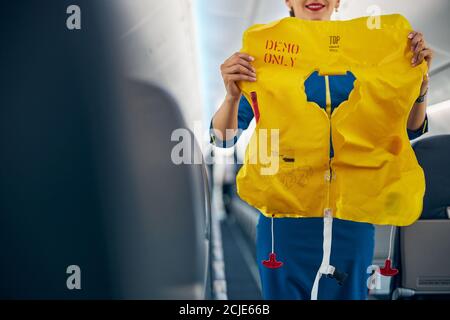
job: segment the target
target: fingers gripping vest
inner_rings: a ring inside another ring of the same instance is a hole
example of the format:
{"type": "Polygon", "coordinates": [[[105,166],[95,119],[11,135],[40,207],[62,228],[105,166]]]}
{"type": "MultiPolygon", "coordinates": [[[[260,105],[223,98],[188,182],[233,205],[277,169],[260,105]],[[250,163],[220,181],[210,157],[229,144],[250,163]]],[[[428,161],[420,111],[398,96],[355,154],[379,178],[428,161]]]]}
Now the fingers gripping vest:
{"type": "Polygon", "coordinates": [[[410,65],[413,57],[407,35],[413,30],[408,21],[400,15],[386,15],[378,17],[364,18],[347,21],[307,21],[294,18],[285,18],[266,25],[255,25],[244,33],[242,51],[253,56],[258,81],[239,83],[245,97],[252,105],[257,125],[246,151],[244,164],[237,176],[237,187],[240,197],[269,217],[322,217],[328,214],[341,219],[378,224],[404,226],[413,223],[421,214],[425,187],[424,173],[418,163],[407,136],[407,120],[428,67],[425,62],[415,68],[410,65]],[[326,86],[327,110],[309,101],[305,93],[305,82],[316,70],[322,76],[352,73],[355,77],[354,88],[347,100],[331,113],[328,80],[326,86]],[[333,146],[334,156],[330,157],[330,147],[333,146]]]}

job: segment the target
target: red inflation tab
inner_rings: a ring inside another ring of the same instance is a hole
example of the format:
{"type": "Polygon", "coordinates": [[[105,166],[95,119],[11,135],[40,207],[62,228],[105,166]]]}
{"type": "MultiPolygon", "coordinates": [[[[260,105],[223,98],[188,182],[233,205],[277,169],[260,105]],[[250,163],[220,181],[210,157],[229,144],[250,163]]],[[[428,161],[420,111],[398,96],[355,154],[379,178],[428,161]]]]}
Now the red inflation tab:
{"type": "Polygon", "coordinates": [[[263,260],[263,262],[262,262],[265,267],[273,269],[281,267],[283,264],[283,262],[279,261],[276,260],[276,254],[274,253],[270,253],[269,258],[269,260],[263,260]]]}
{"type": "Polygon", "coordinates": [[[390,259],[386,259],[385,261],[385,265],[384,267],[380,269],[380,274],[384,276],[388,276],[391,277],[397,275],[399,272],[399,270],[391,267],[392,262],[391,261],[390,259]]]}
{"type": "Polygon", "coordinates": [[[256,122],[260,122],[259,121],[260,116],[258,103],[257,96],[256,92],[251,92],[251,97],[254,113],[255,118],[256,122]]]}

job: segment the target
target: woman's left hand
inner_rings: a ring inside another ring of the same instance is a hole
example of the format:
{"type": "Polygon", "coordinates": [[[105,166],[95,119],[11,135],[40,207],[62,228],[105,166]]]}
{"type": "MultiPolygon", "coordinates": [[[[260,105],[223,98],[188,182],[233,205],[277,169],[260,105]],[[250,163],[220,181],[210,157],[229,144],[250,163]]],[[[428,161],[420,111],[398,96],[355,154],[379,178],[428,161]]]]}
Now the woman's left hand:
{"type": "MultiPolygon", "coordinates": [[[[414,68],[419,65],[425,60],[428,65],[428,69],[430,69],[433,56],[433,51],[427,46],[422,33],[414,31],[408,35],[408,38],[411,42],[411,50],[413,53],[413,57],[411,63],[414,68]]],[[[426,90],[428,86],[428,76],[427,74],[423,81],[422,86],[422,91],[426,90]]]]}

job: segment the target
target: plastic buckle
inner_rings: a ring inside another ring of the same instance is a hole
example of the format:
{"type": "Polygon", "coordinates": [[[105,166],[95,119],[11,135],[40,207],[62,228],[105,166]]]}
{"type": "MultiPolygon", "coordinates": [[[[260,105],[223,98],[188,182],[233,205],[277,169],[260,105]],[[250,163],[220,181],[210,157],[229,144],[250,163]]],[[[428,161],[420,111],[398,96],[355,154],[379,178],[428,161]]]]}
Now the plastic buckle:
{"type": "Polygon", "coordinates": [[[326,266],[322,266],[320,269],[320,273],[326,275],[332,275],[335,271],[335,267],[330,265],[326,266]]]}
{"type": "Polygon", "coordinates": [[[331,208],[325,208],[324,211],[324,218],[332,218],[333,216],[333,212],[331,208]]]}
{"type": "Polygon", "coordinates": [[[335,269],[333,273],[334,274],[328,274],[327,277],[331,278],[336,280],[340,286],[342,286],[348,276],[348,274],[344,272],[341,272],[336,269],[335,269]]]}

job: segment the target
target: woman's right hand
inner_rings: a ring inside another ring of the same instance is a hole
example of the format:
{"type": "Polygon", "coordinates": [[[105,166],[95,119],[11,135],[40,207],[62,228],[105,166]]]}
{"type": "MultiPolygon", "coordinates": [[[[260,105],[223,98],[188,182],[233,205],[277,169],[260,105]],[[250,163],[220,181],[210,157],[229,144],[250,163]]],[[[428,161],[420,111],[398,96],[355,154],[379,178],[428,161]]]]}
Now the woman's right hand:
{"type": "Polygon", "coordinates": [[[225,86],[227,92],[227,96],[236,100],[240,98],[241,94],[241,90],[238,86],[236,82],[239,81],[248,81],[252,82],[256,81],[256,71],[250,63],[255,59],[249,55],[245,53],[236,52],[223,63],[220,68],[222,76],[225,86]]]}

